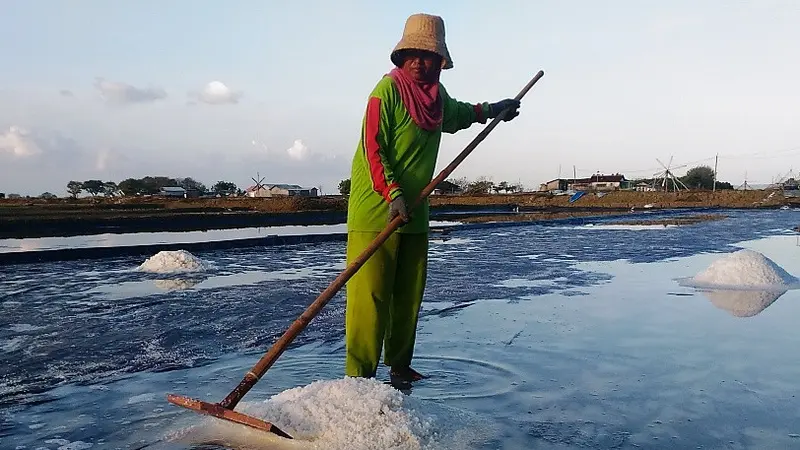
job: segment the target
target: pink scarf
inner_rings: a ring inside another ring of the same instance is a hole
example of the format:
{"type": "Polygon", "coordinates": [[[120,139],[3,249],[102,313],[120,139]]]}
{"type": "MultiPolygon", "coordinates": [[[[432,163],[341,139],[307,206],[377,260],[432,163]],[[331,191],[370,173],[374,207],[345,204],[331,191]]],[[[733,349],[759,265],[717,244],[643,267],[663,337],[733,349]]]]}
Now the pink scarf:
{"type": "Polygon", "coordinates": [[[405,73],[399,68],[394,68],[388,75],[392,77],[400,93],[402,101],[409,113],[413,121],[421,128],[430,131],[435,131],[442,122],[443,110],[442,100],[439,94],[439,82],[429,83],[424,83],[418,82],[405,73]]]}

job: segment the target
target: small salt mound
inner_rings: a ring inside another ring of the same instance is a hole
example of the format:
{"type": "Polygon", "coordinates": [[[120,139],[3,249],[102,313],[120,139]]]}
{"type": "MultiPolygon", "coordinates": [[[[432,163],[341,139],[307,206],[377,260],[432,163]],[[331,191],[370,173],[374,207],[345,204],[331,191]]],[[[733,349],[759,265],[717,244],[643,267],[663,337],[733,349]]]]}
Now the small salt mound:
{"type": "Polygon", "coordinates": [[[147,272],[158,273],[198,272],[207,270],[209,266],[207,263],[184,250],[179,250],[175,251],[161,251],[146,260],[139,266],[137,270],[147,272]]]}
{"type": "Polygon", "coordinates": [[[744,249],[727,255],[715,261],[705,270],[694,276],[691,280],[694,285],[705,287],[717,287],[759,289],[782,289],[797,286],[800,281],[761,253],[748,249],[744,249]]]}
{"type": "MultiPolygon", "coordinates": [[[[216,442],[234,448],[243,448],[264,450],[293,449],[358,450],[413,450],[449,448],[455,441],[456,448],[465,449],[464,443],[477,437],[453,431],[443,442],[436,442],[445,431],[434,423],[434,416],[420,416],[410,404],[411,399],[389,385],[375,379],[355,378],[345,378],[337,380],[316,381],[306,386],[286,390],[263,402],[242,402],[237,409],[246,414],[271,422],[294,438],[288,441],[274,435],[216,419],[185,432],[184,440],[189,439],[194,443],[216,442]]],[[[455,420],[456,414],[445,414],[455,420]]]]}
{"type": "Polygon", "coordinates": [[[306,386],[287,390],[266,401],[258,415],[266,418],[299,439],[316,441],[320,448],[331,449],[418,449],[427,447],[431,438],[430,420],[421,419],[412,411],[404,409],[405,395],[388,385],[373,379],[345,378],[340,380],[314,382],[306,386]]]}

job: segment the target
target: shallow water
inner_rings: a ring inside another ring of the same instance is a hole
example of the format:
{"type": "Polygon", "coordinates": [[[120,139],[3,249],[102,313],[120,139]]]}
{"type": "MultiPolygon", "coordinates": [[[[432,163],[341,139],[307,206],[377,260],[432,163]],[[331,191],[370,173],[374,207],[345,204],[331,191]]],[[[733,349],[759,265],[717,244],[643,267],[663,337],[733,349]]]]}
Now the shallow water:
{"type": "MultiPolygon", "coordinates": [[[[800,247],[793,229],[800,218],[795,211],[728,212],[730,219],[682,227],[633,229],[584,225],[612,223],[614,219],[459,230],[431,241],[429,285],[420,326],[415,367],[432,376],[407,393],[422,411],[438,411],[446,437],[465,429],[478,430],[472,448],[800,448],[800,363],[794,355],[800,343],[800,290],[789,290],[770,302],[758,296],[736,300],[754,305],[750,317],[735,316],[729,308],[730,293],[702,292],[680,285],[676,280],[697,274],[723,253],[746,247],[763,253],[796,277],[800,272],[800,247]]],[[[195,253],[216,267],[205,274],[167,276],[134,272],[142,258],[122,258],[0,267],[0,449],[189,448],[186,442],[169,442],[169,436],[205,419],[166,403],[164,394],[174,392],[216,401],[225,396],[263,352],[342,269],[344,243],[330,243],[195,253]]],[[[245,399],[254,403],[289,388],[343,376],[343,296],[339,293],[245,399]]]]}
{"type": "MultiPolygon", "coordinates": [[[[211,242],[274,236],[286,236],[346,233],[346,224],[336,224],[334,225],[299,225],[218,229],[198,231],[165,232],[107,233],[62,237],[20,238],[0,239],[0,253],[23,252],[47,250],[129,246],[157,244],[169,244],[203,242],[211,242]]],[[[453,226],[459,223],[446,221],[431,221],[431,226],[453,226]]]]}

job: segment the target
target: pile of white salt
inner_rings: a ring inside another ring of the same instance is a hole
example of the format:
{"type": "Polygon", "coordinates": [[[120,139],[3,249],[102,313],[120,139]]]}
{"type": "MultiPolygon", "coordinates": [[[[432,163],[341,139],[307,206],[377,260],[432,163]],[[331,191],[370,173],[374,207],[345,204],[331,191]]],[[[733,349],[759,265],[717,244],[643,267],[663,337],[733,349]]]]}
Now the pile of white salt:
{"type": "Polygon", "coordinates": [[[161,251],[151,257],[146,259],[137,269],[138,271],[163,274],[168,273],[201,272],[209,269],[210,265],[206,262],[187,251],[183,250],[178,250],[174,251],[161,251]]]}
{"type": "Polygon", "coordinates": [[[178,439],[195,444],[213,442],[234,448],[261,449],[390,450],[464,449],[470,447],[470,442],[484,438],[487,433],[469,418],[431,404],[415,406],[413,399],[379,380],[360,378],[345,378],[334,380],[317,381],[308,385],[286,390],[262,402],[241,402],[236,409],[244,413],[271,422],[295,439],[287,440],[270,433],[251,429],[217,419],[206,419],[202,424],[183,431],[178,439]]]}
{"type": "Polygon", "coordinates": [[[800,282],[797,278],[791,275],[774,262],[759,252],[747,249],[743,249],[729,254],[715,261],[706,269],[690,279],[692,285],[698,287],[728,289],[784,290],[797,286],[800,282]]]}

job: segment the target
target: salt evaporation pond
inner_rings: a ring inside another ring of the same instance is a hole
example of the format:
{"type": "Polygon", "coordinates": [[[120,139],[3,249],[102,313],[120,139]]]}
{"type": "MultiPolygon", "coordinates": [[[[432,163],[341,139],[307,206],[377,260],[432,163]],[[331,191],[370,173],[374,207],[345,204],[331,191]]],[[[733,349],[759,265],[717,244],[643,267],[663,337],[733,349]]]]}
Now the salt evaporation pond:
{"type": "Polygon", "coordinates": [[[195,252],[205,270],[141,272],[144,256],[6,266],[0,268],[0,449],[50,449],[394,448],[477,449],[555,448],[800,448],[800,363],[795,355],[800,342],[800,291],[787,284],[766,304],[764,286],[737,287],[724,282],[718,289],[684,283],[745,248],[762,255],[793,277],[800,274],[800,247],[793,229],[800,219],[795,211],[726,212],[731,218],[688,226],[625,229],[607,219],[456,230],[432,239],[430,280],[420,324],[417,369],[432,376],[402,395],[380,382],[343,380],[343,295],[337,296],[239,405],[246,412],[279,418],[302,434],[319,437],[315,444],[286,445],[171,406],[163,397],[171,392],[217,401],[224,397],[271,343],[342,269],[344,242],[195,252]]]}

